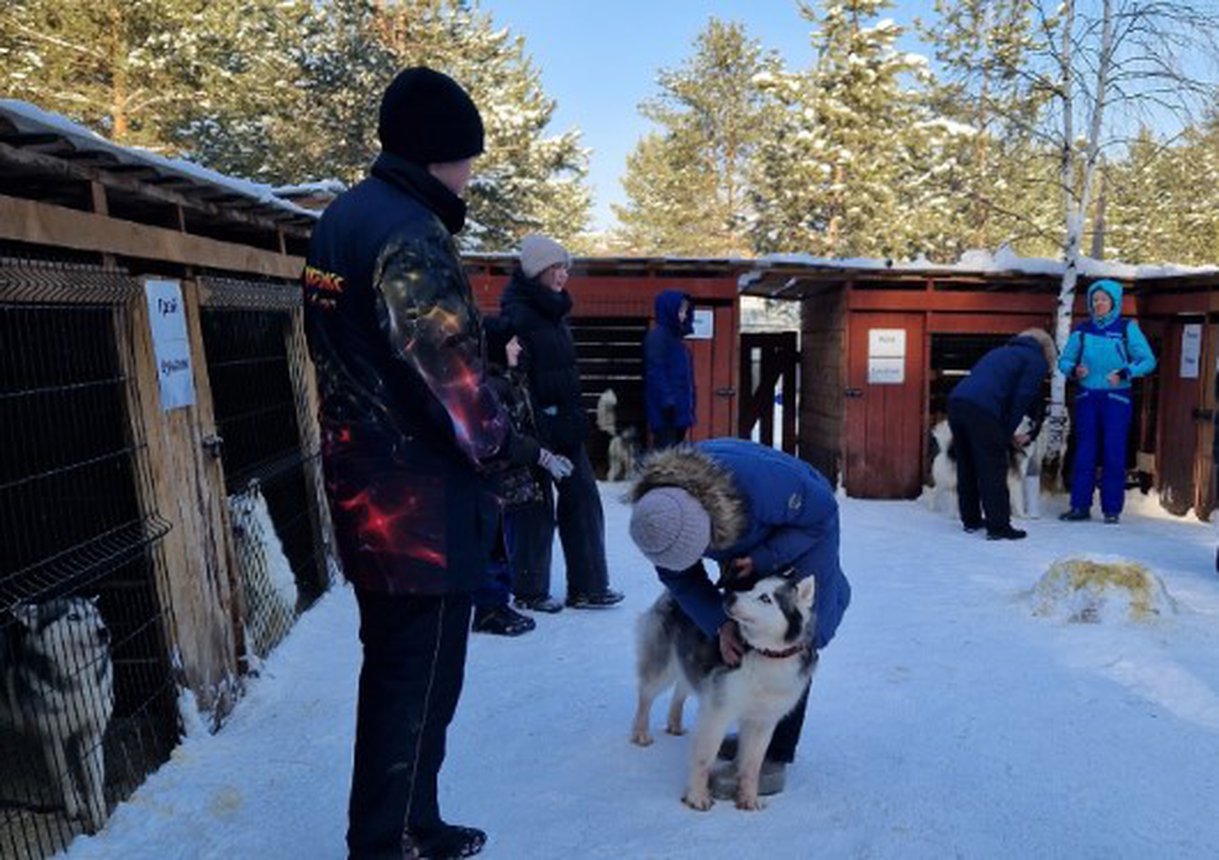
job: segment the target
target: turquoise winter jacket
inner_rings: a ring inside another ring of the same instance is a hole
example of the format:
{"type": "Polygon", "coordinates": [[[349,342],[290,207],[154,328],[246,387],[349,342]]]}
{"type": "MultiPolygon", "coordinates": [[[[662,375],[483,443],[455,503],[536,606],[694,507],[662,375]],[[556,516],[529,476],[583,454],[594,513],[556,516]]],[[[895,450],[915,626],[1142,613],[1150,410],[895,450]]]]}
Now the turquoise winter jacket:
{"type": "Polygon", "coordinates": [[[1156,359],[1146,338],[1135,320],[1124,320],[1121,316],[1122,286],[1115,281],[1106,279],[1094,283],[1088,288],[1087,303],[1090,310],[1089,319],[1079,324],[1071,334],[1060,356],[1058,369],[1078,383],[1083,391],[1129,389],[1133,378],[1145,376],[1156,368],[1156,359]],[[1102,318],[1096,318],[1091,311],[1093,294],[1099,290],[1104,290],[1114,302],[1110,312],[1102,318]],[[1074,369],[1081,364],[1088,368],[1088,374],[1081,379],[1073,377],[1074,369]],[[1116,371],[1120,378],[1116,386],[1109,383],[1108,375],[1116,371]]]}

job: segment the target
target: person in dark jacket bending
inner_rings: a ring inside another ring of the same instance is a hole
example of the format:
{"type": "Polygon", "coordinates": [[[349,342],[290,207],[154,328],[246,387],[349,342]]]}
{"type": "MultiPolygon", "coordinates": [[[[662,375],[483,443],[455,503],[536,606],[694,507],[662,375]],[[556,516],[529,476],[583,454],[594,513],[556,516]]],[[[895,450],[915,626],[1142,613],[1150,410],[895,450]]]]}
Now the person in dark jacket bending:
{"type": "Polygon", "coordinates": [[[695,423],[695,390],[691,354],[683,338],[693,331],[693,306],[689,294],[676,290],[664,290],[655,298],[655,323],[644,337],[645,406],[648,424],[652,435],[652,447],[656,449],[668,447],[684,441],[689,430],[695,423]]]}
{"type": "Polygon", "coordinates": [[[1057,352],[1051,336],[1042,329],[1027,329],[1005,344],[986,353],[949,395],[948,415],[956,456],[958,479],[958,504],[960,517],[966,532],[977,531],[985,525],[988,540],[1026,538],[1026,531],[1011,526],[1011,503],[1007,486],[1008,453],[1013,442],[1021,446],[1030,440],[1016,436],[1022,418],[1035,409],[1044,379],[1056,362],[1057,352]]]}
{"type": "MultiPolygon", "coordinates": [[[[574,467],[570,476],[560,481],[544,480],[547,503],[539,512],[523,512],[513,524],[531,544],[552,541],[556,520],[567,570],[567,606],[577,608],[609,607],[623,600],[622,594],[610,588],[604,541],[604,515],[595,477],[584,444],[590,425],[582,403],[581,384],[574,341],[567,321],[573,301],[566,287],[571,257],[561,244],[543,235],[529,235],[522,240],[519,263],[501,297],[501,312],[517,334],[529,359],[527,371],[539,438],[543,445],[570,460],[574,467]],[[553,500],[556,489],[558,496],[556,514],[553,500]]],[[[549,569],[537,571],[533,581],[517,582],[517,607],[557,613],[562,606],[549,595],[549,569]]]]}
{"type": "Polygon", "coordinates": [[[486,839],[482,830],[445,823],[439,812],[436,781],[445,753],[446,734],[461,692],[471,614],[471,592],[484,583],[499,513],[487,474],[509,462],[562,463],[531,439],[513,436],[507,414],[482,377],[482,323],[452,238],[463,226],[466,206],[461,197],[484,139],[482,120],[470,96],[451,78],[422,66],[403,70],[388,87],[381,103],[378,132],[383,147],[367,178],[330,204],[314,229],[303,276],[306,332],[319,383],[323,470],[339,555],[359,606],[363,664],[360,672],[347,844],[350,858],[463,857],[478,853],[486,839]]]}

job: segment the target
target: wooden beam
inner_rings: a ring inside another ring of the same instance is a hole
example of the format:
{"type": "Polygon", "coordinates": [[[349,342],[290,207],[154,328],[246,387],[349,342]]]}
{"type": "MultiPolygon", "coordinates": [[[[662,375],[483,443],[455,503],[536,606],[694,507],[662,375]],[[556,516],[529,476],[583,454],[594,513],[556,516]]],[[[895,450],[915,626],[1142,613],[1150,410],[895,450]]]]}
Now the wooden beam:
{"type": "Polygon", "coordinates": [[[105,217],[101,215],[0,195],[0,238],[54,247],[63,247],[238,272],[290,279],[297,279],[303,267],[303,258],[278,254],[268,250],[181,233],[173,230],[105,217]]]}
{"type": "MultiPolygon", "coordinates": [[[[177,189],[189,190],[198,189],[216,193],[215,189],[184,177],[154,175],[144,179],[128,165],[118,164],[107,166],[78,163],[59,157],[12,146],[0,141],[0,166],[10,166],[20,170],[62,180],[81,182],[98,182],[108,188],[167,204],[183,206],[218,220],[265,229],[275,229],[281,219],[270,220],[205,201],[177,189]]],[[[288,226],[294,235],[307,238],[312,225],[293,224],[288,226]]],[[[282,211],[284,218],[300,218],[286,209],[282,211]]]]}

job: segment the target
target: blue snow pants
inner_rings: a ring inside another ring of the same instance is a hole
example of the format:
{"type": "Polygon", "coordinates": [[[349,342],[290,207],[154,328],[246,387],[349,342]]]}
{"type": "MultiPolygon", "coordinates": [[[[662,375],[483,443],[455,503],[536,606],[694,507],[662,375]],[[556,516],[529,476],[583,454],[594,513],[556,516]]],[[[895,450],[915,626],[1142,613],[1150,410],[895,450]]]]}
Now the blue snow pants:
{"type": "Polygon", "coordinates": [[[1132,396],[1129,388],[1111,391],[1084,390],[1076,400],[1074,419],[1076,446],[1071,489],[1071,508],[1087,511],[1091,509],[1096,483],[1096,468],[1099,456],[1103,455],[1100,484],[1102,513],[1106,515],[1120,515],[1124,506],[1127,440],[1132,418],[1132,396]]]}

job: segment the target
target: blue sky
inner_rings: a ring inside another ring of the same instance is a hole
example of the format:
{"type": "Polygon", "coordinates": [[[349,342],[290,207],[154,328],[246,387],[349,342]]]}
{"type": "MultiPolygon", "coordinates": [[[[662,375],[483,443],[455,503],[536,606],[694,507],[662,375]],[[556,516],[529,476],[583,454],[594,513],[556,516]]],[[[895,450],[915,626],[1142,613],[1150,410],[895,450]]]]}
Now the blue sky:
{"type": "MultiPolygon", "coordinates": [[[[649,125],[638,113],[638,104],[657,93],[655,82],[658,69],[678,67],[693,52],[693,41],[711,16],[744,24],[749,34],[780,53],[791,67],[805,66],[812,56],[809,40],[810,25],[800,17],[795,0],[603,0],[599,2],[548,0],[483,0],[482,9],[492,15],[496,24],[526,38],[526,49],[541,72],[545,91],[558,102],[553,130],[577,127],[583,132],[583,146],[592,149],[590,180],[594,190],[593,227],[604,228],[612,222],[610,203],[625,202],[619,180],[625,166],[625,159],[649,125]]],[[[885,13],[900,24],[910,26],[917,15],[931,17],[932,0],[901,0],[885,13]]],[[[908,50],[920,50],[917,41],[909,35],[901,46],[908,50]]]]}

